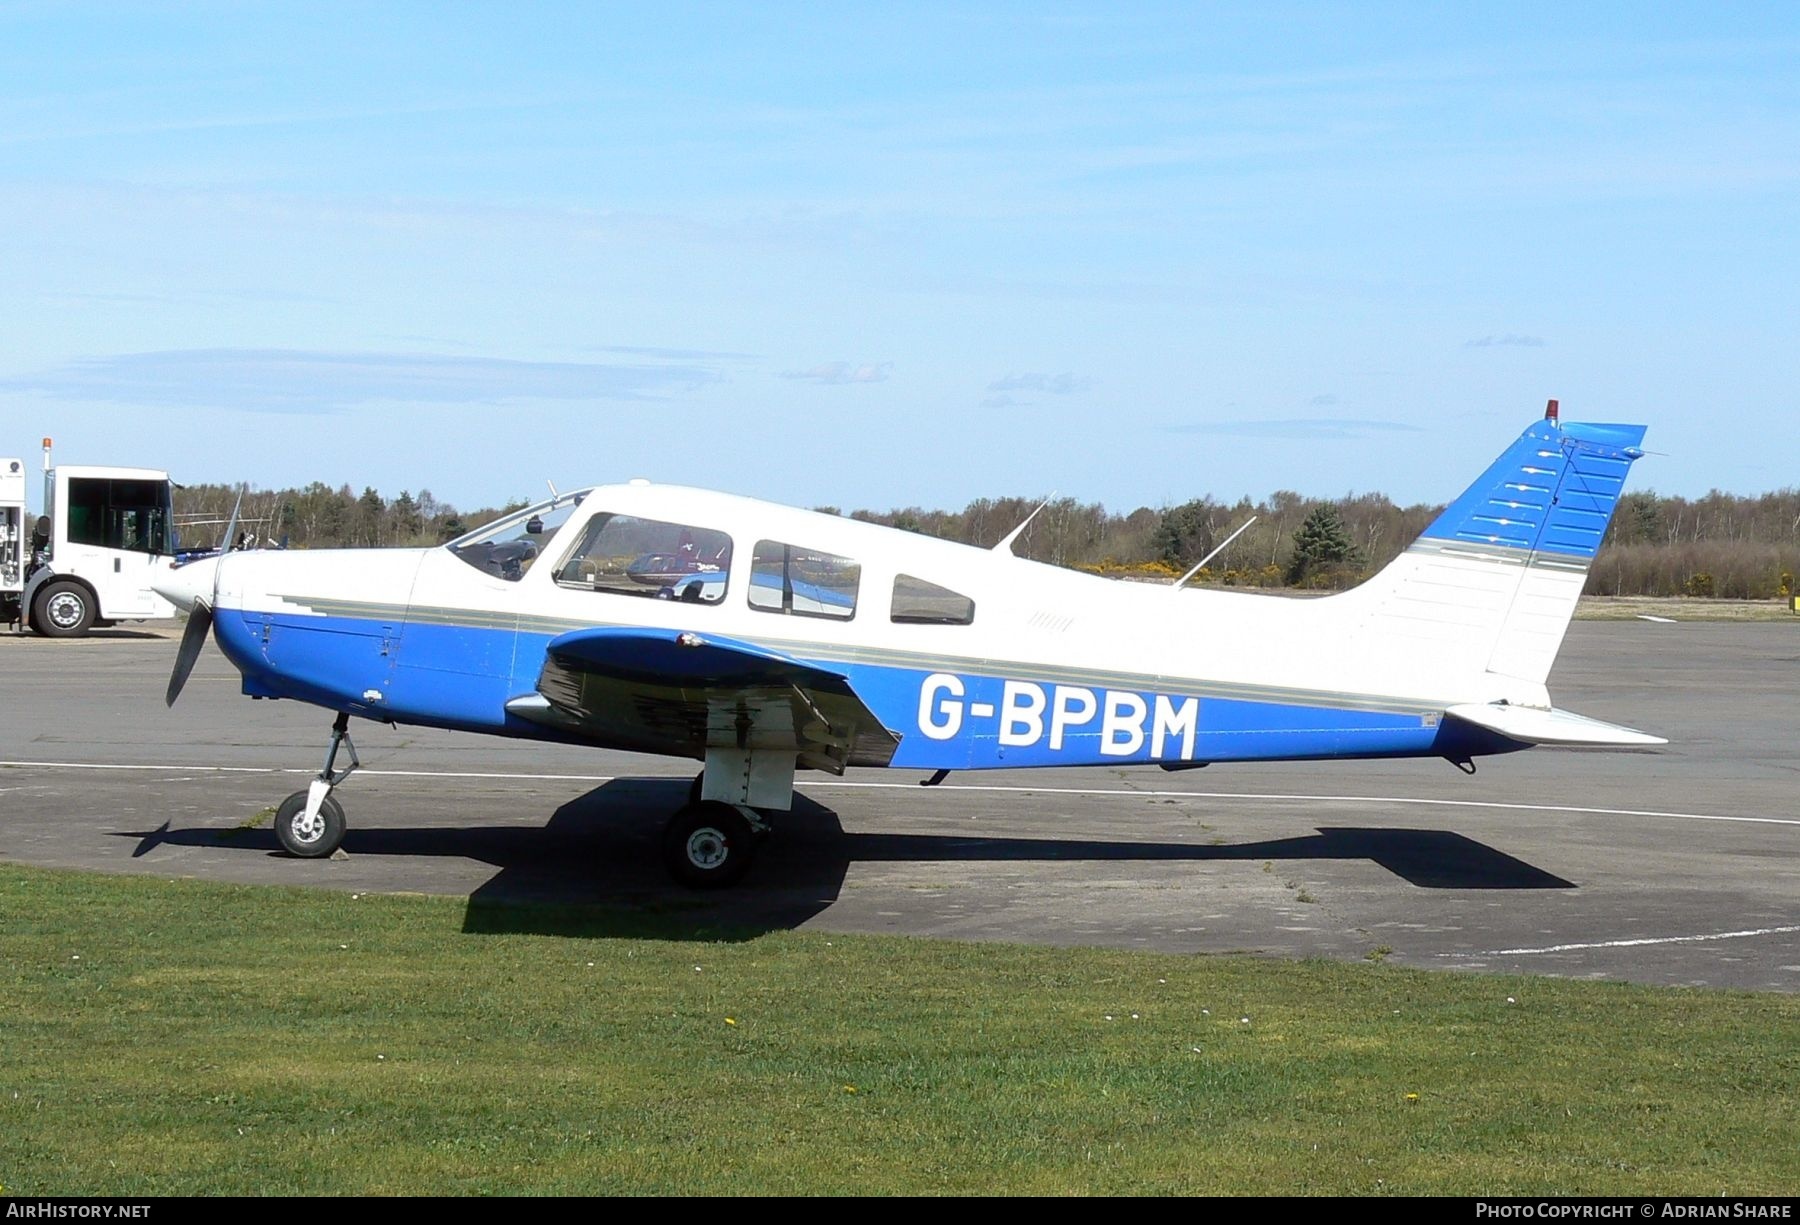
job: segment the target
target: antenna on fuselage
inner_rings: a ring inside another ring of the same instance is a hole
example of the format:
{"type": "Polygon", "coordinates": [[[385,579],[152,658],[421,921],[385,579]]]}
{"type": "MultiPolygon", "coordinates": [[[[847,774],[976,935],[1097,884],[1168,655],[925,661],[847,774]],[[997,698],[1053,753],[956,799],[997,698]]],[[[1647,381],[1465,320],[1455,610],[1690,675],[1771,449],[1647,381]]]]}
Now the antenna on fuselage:
{"type": "Polygon", "coordinates": [[[560,494],[556,488],[552,480],[547,478],[546,483],[552,495],[552,501],[560,501],[560,494]]]}
{"type": "Polygon", "coordinates": [[[1055,497],[1054,493],[1028,514],[1025,519],[993,547],[991,551],[1012,554],[1012,545],[1026,529],[1032,521],[1049,503],[1055,497]]]}
{"type": "Polygon", "coordinates": [[[1258,516],[1253,516],[1244,523],[1183,575],[1171,584],[1172,589],[1179,589],[1257,520],[1258,516]]]}

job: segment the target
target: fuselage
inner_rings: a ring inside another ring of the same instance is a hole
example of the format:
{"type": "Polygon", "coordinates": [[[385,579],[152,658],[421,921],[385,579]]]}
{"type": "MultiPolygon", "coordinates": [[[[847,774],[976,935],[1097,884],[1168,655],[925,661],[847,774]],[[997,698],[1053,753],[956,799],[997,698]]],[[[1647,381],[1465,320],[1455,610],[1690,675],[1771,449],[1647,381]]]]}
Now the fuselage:
{"type": "Polygon", "coordinates": [[[1548,704],[1542,682],[1423,658],[1369,629],[1376,596],[1356,591],[1315,600],[1114,581],[871,524],[719,493],[637,482],[591,489],[439,548],[243,553],[191,567],[212,591],[216,637],[253,697],[296,699],[374,720],[658,752],[656,743],[606,740],[518,717],[506,705],[535,691],[550,640],[576,628],[626,626],[731,637],[840,674],[901,743],[888,764],[926,770],[1416,755],[1464,756],[1521,747],[1441,717],[1456,703],[1548,704]]]}

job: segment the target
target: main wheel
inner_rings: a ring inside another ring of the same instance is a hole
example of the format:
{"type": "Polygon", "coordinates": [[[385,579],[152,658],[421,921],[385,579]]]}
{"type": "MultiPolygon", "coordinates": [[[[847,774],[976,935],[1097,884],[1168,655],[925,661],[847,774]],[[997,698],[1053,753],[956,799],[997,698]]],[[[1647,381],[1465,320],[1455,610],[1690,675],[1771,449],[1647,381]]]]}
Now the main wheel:
{"type": "Polygon", "coordinates": [[[751,824],[733,805],[711,800],[685,806],[671,817],[662,836],[665,865],[676,881],[691,888],[722,888],[738,882],[750,866],[756,839],[751,824]]]}
{"type": "Polygon", "coordinates": [[[91,628],[96,616],[95,604],[91,591],[75,581],[62,580],[48,583],[37,593],[33,606],[32,625],[40,634],[52,637],[71,637],[84,635],[91,628]]]}
{"type": "Polygon", "coordinates": [[[704,780],[704,770],[695,776],[688,787],[687,800],[690,805],[701,803],[704,780]]]}
{"type": "Polygon", "coordinates": [[[305,818],[308,790],[302,790],[288,796],[278,808],[275,823],[276,834],[284,849],[292,855],[302,858],[325,858],[338,849],[346,833],[347,825],[342,807],[333,796],[325,796],[315,818],[309,823],[305,818]]]}

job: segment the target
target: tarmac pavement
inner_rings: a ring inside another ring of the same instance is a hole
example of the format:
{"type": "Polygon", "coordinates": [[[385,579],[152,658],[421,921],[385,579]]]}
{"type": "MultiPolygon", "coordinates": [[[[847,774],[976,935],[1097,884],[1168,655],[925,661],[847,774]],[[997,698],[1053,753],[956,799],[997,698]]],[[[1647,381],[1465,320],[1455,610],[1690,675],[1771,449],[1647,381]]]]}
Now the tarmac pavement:
{"type": "Polygon", "coordinates": [[[1223,765],[1173,774],[1145,768],[959,774],[931,789],[913,772],[854,771],[843,780],[803,775],[799,799],[738,888],[696,895],[667,882],[656,849],[662,820],[681,803],[696,763],[362,723],[352,726],[365,768],[338,792],[351,824],[341,859],[305,862],[282,855],[262,815],[319,768],[331,716],[312,707],[242,698],[233,669],[209,647],[175,710],[162,705],[175,631],[118,629],[73,642],[0,635],[0,862],[376,892],[410,891],[469,896],[469,930],[529,929],[542,914],[519,900],[590,906],[595,926],[709,938],[786,928],[1340,959],[1384,957],[1409,966],[1800,991],[1800,617],[1793,623],[1575,622],[1550,685],[1558,706],[1668,736],[1667,748],[1626,752],[1540,749],[1482,761],[1474,778],[1438,761],[1223,765]]]}

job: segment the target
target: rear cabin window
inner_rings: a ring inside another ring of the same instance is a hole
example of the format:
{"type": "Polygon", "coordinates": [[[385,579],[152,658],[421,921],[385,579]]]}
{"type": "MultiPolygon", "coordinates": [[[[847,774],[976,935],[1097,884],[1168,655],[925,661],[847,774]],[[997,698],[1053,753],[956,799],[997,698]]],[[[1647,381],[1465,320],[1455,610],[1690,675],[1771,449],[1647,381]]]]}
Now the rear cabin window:
{"type": "Polygon", "coordinates": [[[818,550],[763,539],[754,548],[748,600],[751,608],[767,612],[845,620],[854,616],[860,578],[860,562],[818,550]]]}
{"type": "Polygon", "coordinates": [[[911,624],[966,625],[973,623],[975,607],[972,599],[945,587],[917,577],[901,574],[896,577],[893,589],[890,617],[893,622],[911,624]]]}
{"type": "Polygon", "coordinates": [[[577,544],[555,572],[559,586],[634,596],[670,599],[685,603],[716,604],[724,598],[732,549],[730,537],[718,530],[625,515],[601,513],[588,524],[577,544]]]}

